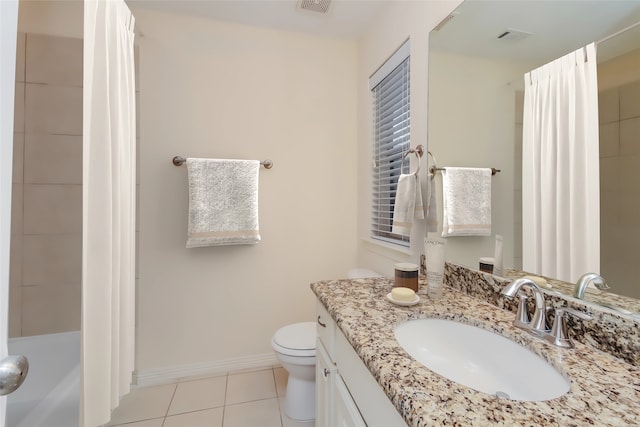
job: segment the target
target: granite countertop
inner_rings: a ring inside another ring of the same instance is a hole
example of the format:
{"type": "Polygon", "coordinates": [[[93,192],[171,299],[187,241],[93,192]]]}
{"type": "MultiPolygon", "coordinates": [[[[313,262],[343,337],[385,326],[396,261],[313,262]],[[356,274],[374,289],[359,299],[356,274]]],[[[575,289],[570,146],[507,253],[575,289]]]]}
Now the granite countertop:
{"type": "Polygon", "coordinates": [[[392,281],[386,278],[320,281],[311,285],[312,290],[327,309],[359,356],[409,426],[473,425],[536,426],[634,426],[640,424],[640,368],[577,341],[574,349],[559,349],[513,326],[514,314],[445,286],[442,298],[433,301],[426,294],[426,287],[422,286],[418,293],[422,299],[417,305],[409,307],[398,306],[386,300],[385,296],[392,290],[392,281]],[[436,317],[455,320],[483,328],[505,336],[532,350],[553,365],[571,381],[571,389],[566,395],[549,401],[533,402],[506,400],[477,391],[436,374],[409,356],[396,342],[393,331],[396,324],[405,320],[436,317]]]}

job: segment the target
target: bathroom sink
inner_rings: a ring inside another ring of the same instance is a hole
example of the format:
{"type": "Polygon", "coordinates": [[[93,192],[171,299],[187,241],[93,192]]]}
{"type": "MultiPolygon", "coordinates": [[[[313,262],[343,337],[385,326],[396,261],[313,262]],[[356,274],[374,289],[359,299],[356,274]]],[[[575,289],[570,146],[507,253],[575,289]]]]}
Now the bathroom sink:
{"type": "Polygon", "coordinates": [[[542,358],[524,347],[498,334],[473,326],[445,319],[427,318],[429,319],[412,320],[399,324],[394,331],[397,342],[415,359],[434,372],[451,380],[479,391],[505,399],[529,401],[540,401],[549,400],[562,396],[570,390],[570,383],[560,372],[542,358]]]}

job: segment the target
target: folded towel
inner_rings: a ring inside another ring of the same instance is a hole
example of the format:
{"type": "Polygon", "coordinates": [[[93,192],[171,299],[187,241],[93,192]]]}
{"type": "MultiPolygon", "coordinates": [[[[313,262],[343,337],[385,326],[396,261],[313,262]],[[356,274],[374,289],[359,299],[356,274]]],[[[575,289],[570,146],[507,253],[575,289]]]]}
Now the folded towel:
{"type": "Polygon", "coordinates": [[[460,168],[446,167],[443,172],[443,237],[456,236],[491,236],[491,168],[460,168]]]}
{"type": "Polygon", "coordinates": [[[419,177],[417,173],[401,174],[398,180],[394,209],[392,228],[392,233],[407,236],[410,234],[414,219],[424,219],[424,208],[422,200],[422,195],[419,177]]]}
{"type": "Polygon", "coordinates": [[[189,158],[186,161],[188,172],[189,198],[189,210],[187,248],[209,246],[257,243],[260,239],[258,224],[258,182],[260,162],[256,160],[197,159],[189,158]]]}
{"type": "Polygon", "coordinates": [[[427,232],[436,232],[438,229],[437,206],[436,201],[436,196],[435,175],[432,173],[430,173],[427,178],[427,190],[428,194],[427,199],[428,201],[426,209],[427,213],[426,214],[427,232]]]}

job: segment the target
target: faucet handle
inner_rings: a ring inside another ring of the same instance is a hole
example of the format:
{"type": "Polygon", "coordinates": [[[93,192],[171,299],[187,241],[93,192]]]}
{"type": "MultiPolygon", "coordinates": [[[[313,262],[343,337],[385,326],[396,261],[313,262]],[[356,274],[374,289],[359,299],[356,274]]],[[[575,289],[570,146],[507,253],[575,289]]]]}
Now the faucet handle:
{"type": "Polygon", "coordinates": [[[566,348],[573,348],[574,345],[570,338],[566,321],[565,314],[570,314],[584,320],[591,320],[592,317],[582,312],[566,307],[562,308],[557,308],[551,332],[545,336],[545,340],[556,346],[566,348]]]}
{"type": "Polygon", "coordinates": [[[523,328],[529,328],[531,321],[528,308],[528,300],[529,300],[528,296],[521,293],[519,293],[518,296],[520,299],[517,312],[515,321],[514,322],[515,326],[523,328]]]}

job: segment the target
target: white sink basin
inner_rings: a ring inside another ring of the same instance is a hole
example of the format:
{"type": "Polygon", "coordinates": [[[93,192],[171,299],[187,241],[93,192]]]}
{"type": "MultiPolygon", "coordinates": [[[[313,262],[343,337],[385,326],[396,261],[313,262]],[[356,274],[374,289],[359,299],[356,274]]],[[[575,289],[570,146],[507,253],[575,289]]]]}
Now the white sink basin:
{"type": "Polygon", "coordinates": [[[522,346],[500,335],[480,328],[449,320],[429,318],[408,321],[397,326],[395,330],[396,340],[411,356],[431,370],[451,380],[479,391],[507,399],[529,401],[542,401],[557,398],[568,392],[570,388],[570,382],[552,366],[539,356],[522,346]]]}

